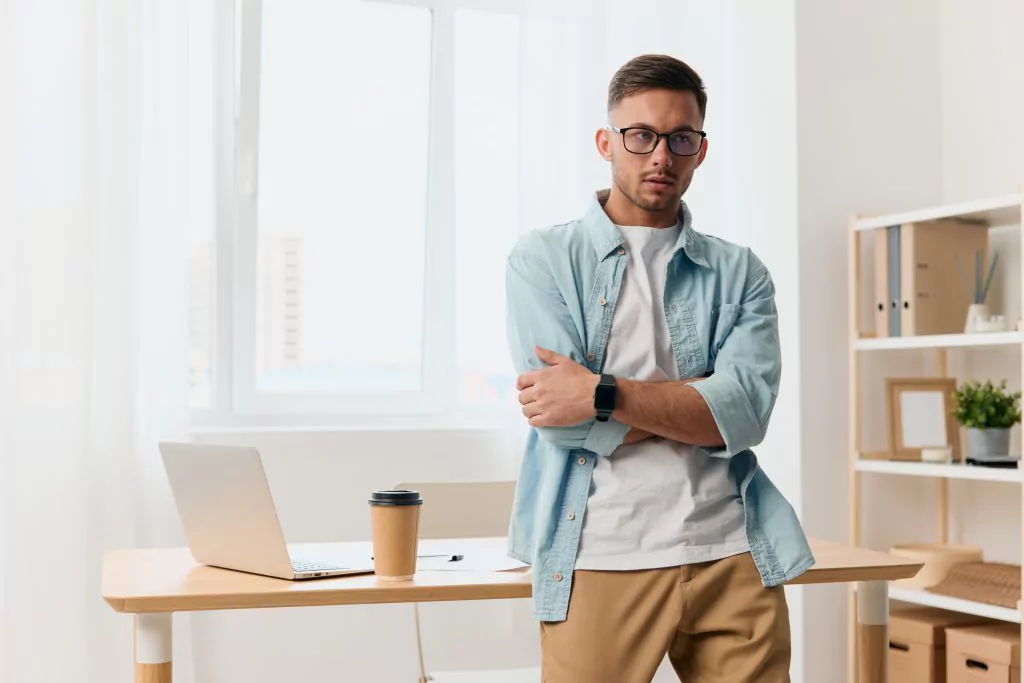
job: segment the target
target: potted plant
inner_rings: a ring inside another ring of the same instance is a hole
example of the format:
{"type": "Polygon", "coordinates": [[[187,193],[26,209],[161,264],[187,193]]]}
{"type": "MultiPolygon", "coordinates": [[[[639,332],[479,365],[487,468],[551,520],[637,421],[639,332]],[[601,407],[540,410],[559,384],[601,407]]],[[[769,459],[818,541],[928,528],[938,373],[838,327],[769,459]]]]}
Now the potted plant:
{"type": "Polygon", "coordinates": [[[954,416],[957,421],[966,428],[969,446],[971,454],[976,457],[1008,455],[1010,428],[1021,420],[1019,404],[1021,392],[1007,392],[1005,379],[997,387],[989,380],[985,382],[967,381],[954,391],[955,408],[954,416]]]}

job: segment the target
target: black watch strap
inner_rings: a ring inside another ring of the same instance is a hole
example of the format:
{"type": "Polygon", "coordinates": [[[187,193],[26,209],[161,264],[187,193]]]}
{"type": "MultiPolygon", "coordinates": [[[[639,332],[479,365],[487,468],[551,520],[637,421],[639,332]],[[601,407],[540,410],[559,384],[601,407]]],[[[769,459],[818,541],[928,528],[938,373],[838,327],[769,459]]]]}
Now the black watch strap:
{"type": "Polygon", "coordinates": [[[602,373],[595,390],[594,399],[594,405],[596,413],[596,419],[601,422],[605,422],[609,420],[616,406],[617,392],[617,386],[614,376],[606,373],[602,373]]]}

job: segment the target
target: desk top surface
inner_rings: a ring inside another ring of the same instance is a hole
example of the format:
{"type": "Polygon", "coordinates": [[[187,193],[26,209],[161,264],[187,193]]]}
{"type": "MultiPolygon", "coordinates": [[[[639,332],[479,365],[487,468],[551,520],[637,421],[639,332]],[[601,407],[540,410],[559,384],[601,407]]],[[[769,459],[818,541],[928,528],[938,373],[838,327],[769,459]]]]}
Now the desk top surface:
{"type": "MultiPolygon", "coordinates": [[[[531,596],[531,583],[527,568],[505,571],[419,571],[411,582],[381,583],[371,574],[299,581],[284,580],[196,564],[187,548],[114,551],[103,559],[102,596],[116,611],[134,613],[360,604],[522,598],[531,596]]],[[[922,564],[878,551],[856,548],[833,542],[812,540],[811,545],[817,564],[791,583],[798,584],[829,583],[902,579],[916,575],[922,564]]],[[[456,549],[468,559],[476,555],[502,556],[507,542],[505,538],[421,540],[419,552],[456,549]]],[[[370,550],[368,542],[306,545],[345,556],[370,550]]]]}

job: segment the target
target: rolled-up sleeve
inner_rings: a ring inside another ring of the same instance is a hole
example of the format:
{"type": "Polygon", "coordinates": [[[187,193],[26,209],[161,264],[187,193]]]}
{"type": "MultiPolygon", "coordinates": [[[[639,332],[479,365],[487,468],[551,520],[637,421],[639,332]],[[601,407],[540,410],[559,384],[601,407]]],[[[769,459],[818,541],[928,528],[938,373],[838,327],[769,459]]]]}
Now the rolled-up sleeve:
{"type": "MultiPolygon", "coordinates": [[[[549,265],[540,257],[514,252],[507,260],[506,271],[507,338],[514,367],[518,375],[547,366],[536,357],[535,346],[547,348],[585,365],[585,351],[582,328],[582,319],[574,319],[549,265]]],[[[591,418],[581,424],[565,427],[537,427],[538,435],[541,439],[567,449],[582,448],[601,456],[609,455],[622,444],[629,426],[614,419],[603,422],[591,418]]]]}
{"type": "Polygon", "coordinates": [[[751,255],[751,262],[735,322],[722,343],[716,358],[712,376],[691,383],[707,403],[723,438],[724,447],[703,449],[714,457],[731,457],[758,444],[763,440],[778,393],[781,375],[781,351],[774,285],[765,265],[751,255]]]}

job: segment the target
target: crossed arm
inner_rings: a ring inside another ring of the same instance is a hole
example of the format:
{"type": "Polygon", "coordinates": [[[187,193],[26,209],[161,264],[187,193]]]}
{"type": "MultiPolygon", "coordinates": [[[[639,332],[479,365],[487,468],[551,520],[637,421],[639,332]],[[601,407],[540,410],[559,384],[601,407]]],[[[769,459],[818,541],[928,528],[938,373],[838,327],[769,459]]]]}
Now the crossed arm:
{"type": "Polygon", "coordinates": [[[704,447],[713,456],[730,457],[762,441],[778,390],[781,363],[773,285],[765,267],[756,260],[746,277],[739,316],[717,353],[714,373],[709,377],[668,382],[645,382],[618,377],[618,405],[608,422],[596,422],[592,398],[599,377],[582,364],[585,351],[582,341],[583,319],[566,304],[559,286],[575,289],[570,282],[560,283],[546,262],[534,256],[514,255],[508,260],[507,277],[509,344],[518,375],[519,398],[524,414],[542,438],[567,448],[584,448],[608,456],[620,445],[656,436],[704,447]]]}
{"type": "MultiPolygon", "coordinates": [[[[634,443],[656,436],[690,444],[718,447],[724,445],[721,433],[708,405],[700,393],[690,385],[691,381],[649,382],[617,378],[618,398],[612,417],[630,427],[622,443],[634,443]]],[[[568,357],[540,347],[535,350],[539,360],[548,366],[518,376],[519,400],[532,427],[566,427],[582,423],[595,417],[593,398],[599,376],[568,357]]]]}

